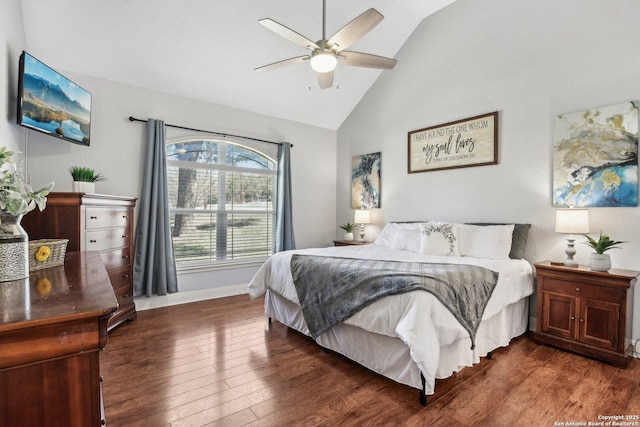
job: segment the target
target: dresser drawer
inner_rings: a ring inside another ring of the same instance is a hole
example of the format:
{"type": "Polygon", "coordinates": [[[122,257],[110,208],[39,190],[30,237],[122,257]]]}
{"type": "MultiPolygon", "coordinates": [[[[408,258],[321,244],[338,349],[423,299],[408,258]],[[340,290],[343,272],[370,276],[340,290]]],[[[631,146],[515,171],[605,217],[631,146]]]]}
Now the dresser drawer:
{"type": "Polygon", "coordinates": [[[129,210],[126,208],[86,207],[86,222],[85,226],[87,230],[106,228],[128,227],[130,223],[129,210]]]}
{"type": "Polygon", "coordinates": [[[134,303],[131,285],[126,285],[116,288],[114,286],[114,293],[118,302],[119,308],[120,309],[126,308],[134,303]]]}
{"type": "Polygon", "coordinates": [[[88,251],[100,251],[129,246],[129,230],[124,228],[118,229],[111,229],[86,231],[85,236],[85,245],[83,250],[88,251]]]}
{"type": "Polygon", "coordinates": [[[131,258],[130,247],[126,247],[117,249],[102,251],[101,253],[102,259],[105,266],[108,271],[116,270],[117,269],[130,266],[131,262],[131,258]]]}
{"type": "Polygon", "coordinates": [[[121,269],[109,272],[109,277],[114,291],[123,287],[127,287],[132,288],[132,284],[131,269],[129,268],[121,269]]]}

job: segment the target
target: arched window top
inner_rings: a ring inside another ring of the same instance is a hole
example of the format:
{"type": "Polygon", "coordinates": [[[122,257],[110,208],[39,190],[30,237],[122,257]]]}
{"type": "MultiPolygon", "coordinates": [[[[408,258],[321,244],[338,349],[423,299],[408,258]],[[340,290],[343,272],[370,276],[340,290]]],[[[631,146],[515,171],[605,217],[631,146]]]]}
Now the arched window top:
{"type": "Polygon", "coordinates": [[[223,165],[244,168],[270,170],[276,170],[276,162],[264,154],[245,146],[229,141],[223,141],[199,139],[181,140],[167,143],[167,159],[171,160],[191,162],[215,165],[223,165]]]}

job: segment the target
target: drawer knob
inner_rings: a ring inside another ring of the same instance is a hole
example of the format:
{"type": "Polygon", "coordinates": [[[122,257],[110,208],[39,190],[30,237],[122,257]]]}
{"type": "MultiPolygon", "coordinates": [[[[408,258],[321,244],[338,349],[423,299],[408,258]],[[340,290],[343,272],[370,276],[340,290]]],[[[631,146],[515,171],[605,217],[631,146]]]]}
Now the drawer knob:
{"type": "Polygon", "coordinates": [[[578,287],[576,287],[576,291],[579,292],[582,290],[578,287]]]}
{"type": "Polygon", "coordinates": [[[97,219],[97,216],[90,216],[90,219],[95,220],[97,219]]]}
{"type": "Polygon", "coordinates": [[[127,219],[128,217],[128,215],[123,215],[122,217],[123,219],[127,219]]]}
{"type": "Polygon", "coordinates": [[[122,277],[126,279],[126,278],[130,277],[129,276],[128,272],[127,274],[123,274],[122,277]]]}
{"type": "Polygon", "coordinates": [[[123,294],[122,296],[123,298],[127,298],[130,296],[127,294],[123,294]]]}
{"type": "Polygon", "coordinates": [[[575,317],[573,316],[570,317],[571,320],[575,320],[575,317]]]}
{"type": "Polygon", "coordinates": [[[124,259],[128,259],[129,257],[129,255],[122,255],[123,260],[124,259]]]}
{"type": "Polygon", "coordinates": [[[578,320],[582,323],[584,323],[584,319],[583,320],[582,318],[578,320]]]}
{"type": "Polygon", "coordinates": [[[100,376],[99,379],[100,382],[103,382],[104,381],[104,377],[102,376],[100,376]]]}
{"type": "Polygon", "coordinates": [[[94,240],[92,239],[88,241],[91,243],[97,243],[97,240],[94,240]]]}
{"type": "Polygon", "coordinates": [[[122,238],[128,238],[128,235],[122,235],[122,238]]]}

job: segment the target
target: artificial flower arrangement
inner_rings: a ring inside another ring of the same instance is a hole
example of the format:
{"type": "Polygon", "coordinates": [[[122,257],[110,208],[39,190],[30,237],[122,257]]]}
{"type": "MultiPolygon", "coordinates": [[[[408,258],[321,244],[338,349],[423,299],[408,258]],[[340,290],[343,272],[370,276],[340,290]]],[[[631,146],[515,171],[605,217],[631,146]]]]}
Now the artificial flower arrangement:
{"type": "Polygon", "coordinates": [[[16,166],[12,158],[14,152],[7,150],[7,147],[0,147],[0,213],[15,216],[23,215],[38,207],[41,211],[45,209],[46,205],[46,197],[55,185],[51,182],[39,189],[34,191],[30,185],[24,181],[21,173],[16,170],[16,166]]]}

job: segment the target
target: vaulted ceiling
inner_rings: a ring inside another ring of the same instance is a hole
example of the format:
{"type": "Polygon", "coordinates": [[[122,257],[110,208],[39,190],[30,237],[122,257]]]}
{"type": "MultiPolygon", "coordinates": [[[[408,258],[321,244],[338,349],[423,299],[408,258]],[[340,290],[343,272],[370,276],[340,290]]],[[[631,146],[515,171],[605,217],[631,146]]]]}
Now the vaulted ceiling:
{"type": "MultiPolygon", "coordinates": [[[[254,68],[309,52],[270,31],[258,23],[259,19],[270,18],[315,41],[322,38],[322,0],[22,0],[24,26],[28,51],[51,67],[205,101],[335,130],[339,127],[382,72],[394,72],[338,65],[333,88],[321,90],[308,62],[262,73],[255,72],[254,68]]],[[[326,25],[327,38],[372,6],[386,18],[349,49],[393,58],[421,20],[456,0],[327,0],[326,25]]]]}

